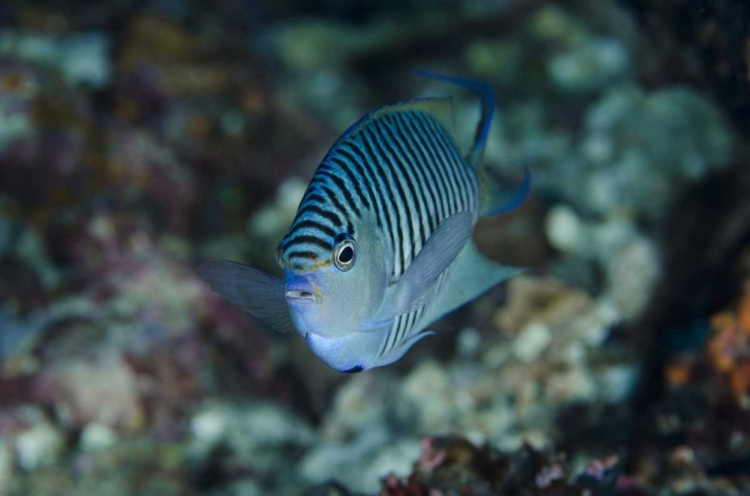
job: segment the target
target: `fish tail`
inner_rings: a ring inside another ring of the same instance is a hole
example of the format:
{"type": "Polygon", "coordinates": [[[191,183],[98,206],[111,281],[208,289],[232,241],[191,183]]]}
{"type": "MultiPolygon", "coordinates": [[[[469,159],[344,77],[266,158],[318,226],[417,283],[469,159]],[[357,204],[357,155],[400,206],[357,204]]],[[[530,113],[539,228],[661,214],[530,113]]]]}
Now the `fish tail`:
{"type": "Polygon", "coordinates": [[[455,76],[449,76],[425,70],[419,69],[414,71],[418,76],[444,81],[467,89],[473,92],[479,96],[481,101],[481,116],[474,137],[473,143],[467,156],[467,161],[478,169],[481,160],[483,151],[486,144],[495,108],[495,93],[491,85],[479,80],[455,76]]]}

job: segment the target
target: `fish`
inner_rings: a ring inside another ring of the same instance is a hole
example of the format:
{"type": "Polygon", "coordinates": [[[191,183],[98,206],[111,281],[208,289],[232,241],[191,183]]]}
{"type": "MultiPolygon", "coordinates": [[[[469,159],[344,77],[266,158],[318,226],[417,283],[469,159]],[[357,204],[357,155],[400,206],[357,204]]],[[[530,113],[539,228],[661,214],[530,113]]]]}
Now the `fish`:
{"type": "Polygon", "coordinates": [[[484,256],[471,238],[477,219],[510,211],[520,205],[530,192],[531,173],[525,166],[523,180],[511,188],[502,188],[481,163],[495,108],[495,94],[492,86],[479,80],[418,70],[417,75],[468,89],[480,98],[481,113],[471,145],[464,154],[454,138],[451,96],[417,98],[380,107],[353,123],[334,143],[315,172],[303,196],[289,230],[279,242],[276,255],[283,279],[233,261],[211,260],[200,265],[197,272],[222,297],[278,332],[298,331],[313,354],[336,371],[351,373],[389,365],[402,358],[415,344],[434,333],[427,327],[447,314],[468,303],[500,283],[528,269],[502,265],[484,256]]]}

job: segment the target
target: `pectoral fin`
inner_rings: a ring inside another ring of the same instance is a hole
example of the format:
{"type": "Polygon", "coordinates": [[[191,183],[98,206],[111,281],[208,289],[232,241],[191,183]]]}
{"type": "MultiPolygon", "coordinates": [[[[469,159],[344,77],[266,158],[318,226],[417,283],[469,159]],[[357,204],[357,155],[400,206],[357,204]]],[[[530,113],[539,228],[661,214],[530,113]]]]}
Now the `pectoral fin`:
{"type": "Polygon", "coordinates": [[[253,315],[275,331],[284,333],[295,329],[284,294],[284,281],[247,266],[233,262],[221,260],[215,260],[201,264],[197,270],[201,277],[210,284],[213,290],[244,311],[253,315]]]}
{"type": "Polygon", "coordinates": [[[416,258],[400,278],[388,288],[383,304],[371,321],[379,322],[391,319],[398,315],[406,314],[420,307],[432,296],[434,285],[439,277],[455,259],[470,238],[473,230],[473,214],[469,212],[461,212],[450,217],[441,223],[432,234],[416,258]]]}

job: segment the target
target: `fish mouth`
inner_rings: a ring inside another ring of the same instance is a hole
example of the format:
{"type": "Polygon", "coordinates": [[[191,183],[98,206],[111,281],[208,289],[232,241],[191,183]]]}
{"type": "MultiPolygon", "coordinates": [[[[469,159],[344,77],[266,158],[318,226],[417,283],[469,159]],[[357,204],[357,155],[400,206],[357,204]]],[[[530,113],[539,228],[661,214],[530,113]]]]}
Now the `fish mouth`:
{"type": "Polygon", "coordinates": [[[320,303],[320,299],[312,292],[301,290],[287,290],[285,293],[285,297],[287,300],[302,301],[308,301],[316,303],[320,303]]]}
{"type": "Polygon", "coordinates": [[[285,297],[288,302],[293,303],[320,303],[322,300],[318,288],[311,282],[302,277],[296,276],[287,282],[285,286],[285,297]]]}

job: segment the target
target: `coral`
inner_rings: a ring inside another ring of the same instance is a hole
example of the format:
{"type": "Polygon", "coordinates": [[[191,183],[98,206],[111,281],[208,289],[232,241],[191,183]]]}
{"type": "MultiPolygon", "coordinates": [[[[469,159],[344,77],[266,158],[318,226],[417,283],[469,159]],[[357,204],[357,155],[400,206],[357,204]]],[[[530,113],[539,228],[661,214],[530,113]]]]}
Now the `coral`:
{"type": "Polygon", "coordinates": [[[680,184],[701,177],[713,168],[723,167],[728,164],[732,148],[732,135],[722,116],[711,103],[688,88],[671,88],[645,94],[640,89],[629,87],[622,88],[614,87],[588,111],[586,118],[586,135],[582,143],[582,154],[593,167],[584,192],[583,204],[601,213],[624,208],[631,209],[648,218],[657,218],[665,212],[670,195],[680,184]]]}
{"type": "Polygon", "coordinates": [[[422,441],[422,454],[412,474],[402,479],[392,474],[383,479],[382,496],[427,496],[457,494],[471,494],[477,496],[515,494],[555,495],[562,494],[582,494],[605,495],[609,494],[632,495],[646,494],[645,490],[625,475],[622,460],[615,456],[602,460],[594,460],[580,473],[575,476],[564,457],[536,450],[528,445],[513,452],[503,453],[486,444],[479,447],[460,437],[426,438],[422,441]]]}
{"type": "Polygon", "coordinates": [[[750,9],[746,3],[720,0],[706,0],[699,9],[685,8],[686,2],[630,0],[620,2],[632,11],[643,26],[651,41],[652,50],[649,56],[647,78],[655,82],[689,81],[704,88],[713,95],[731,117],[737,127],[746,133],[750,130],[746,116],[750,108],[750,57],[747,46],[750,41],[750,9]]]}
{"type": "Polygon", "coordinates": [[[109,84],[111,76],[110,60],[108,54],[110,47],[110,39],[106,33],[96,31],[63,35],[54,35],[50,33],[38,33],[32,34],[5,29],[0,36],[0,54],[4,55],[11,54],[36,63],[42,66],[52,67],[61,72],[66,83],[72,86],[81,86],[99,89],[109,84]]]}
{"type": "Polygon", "coordinates": [[[70,0],[64,12],[48,2],[7,1],[0,10],[0,136],[0,494],[361,495],[435,496],[455,494],[747,494],[750,290],[735,291],[737,281],[750,278],[746,160],[723,109],[741,131],[746,60],[737,58],[746,45],[746,8],[737,5],[735,26],[722,0],[711,0],[681,17],[673,4],[623,0],[665,29],[650,40],[616,2],[468,1],[303,2],[121,2],[70,0]],[[524,164],[531,170],[533,191],[520,209],[480,221],[474,237],[482,252],[503,263],[531,267],[529,271],[434,324],[435,334],[393,366],[356,375],[337,374],[315,359],[298,336],[276,336],[220,298],[198,279],[192,268],[205,258],[227,258],[275,271],[274,247],[290,223],[310,175],[336,137],[368,110],[408,95],[454,95],[458,142],[472,140],[477,120],[476,97],[410,74],[417,67],[484,78],[497,89],[497,105],[484,159],[495,182],[515,184],[524,164]],[[665,386],[631,409],[639,376],[645,385],[665,386]],[[678,354],[666,336],[684,331],[678,354]],[[717,81],[730,93],[688,83],[717,81]],[[671,38],[701,53],[669,49],[671,38]],[[675,36],[680,20],[686,20],[686,37],[675,36]]]}
{"type": "Polygon", "coordinates": [[[750,292],[746,281],[732,308],[718,313],[711,318],[709,336],[702,348],[681,354],[668,362],[664,370],[664,378],[669,390],[653,411],[655,440],[669,446],[666,454],[650,453],[651,463],[659,463],[659,458],[667,458],[673,474],[670,484],[675,492],[685,493],[698,490],[709,491],[715,486],[728,493],[741,493],[750,487],[746,468],[750,462],[750,433],[748,429],[750,422],[748,372],[748,323],[747,312],[750,292]]]}
{"type": "MultiPolygon", "coordinates": [[[[547,236],[551,244],[569,259],[571,255],[595,265],[604,272],[604,281],[599,290],[603,293],[603,298],[611,302],[622,320],[632,322],[640,317],[650,301],[663,270],[662,256],[658,245],[638,229],[627,216],[614,216],[602,222],[584,221],[575,210],[565,205],[555,205],[549,211],[545,220],[547,236]]],[[[551,272],[574,280],[583,286],[586,281],[580,275],[566,274],[564,262],[554,261],[551,272]]]]}
{"type": "Polygon", "coordinates": [[[316,440],[316,435],[306,421],[290,411],[269,403],[231,403],[214,401],[203,405],[191,418],[191,439],[190,454],[196,478],[206,488],[242,483],[248,485],[252,483],[271,488],[278,494],[293,493],[293,487],[299,487],[299,475],[289,461],[297,458],[301,452],[309,448],[316,440]],[[280,469],[285,463],[288,469],[280,469]]]}
{"type": "Polygon", "coordinates": [[[79,455],[72,460],[73,471],[59,468],[27,474],[23,474],[13,480],[10,486],[9,494],[31,494],[44,495],[67,494],[74,496],[93,494],[123,494],[166,495],[195,494],[188,483],[189,478],[183,467],[186,451],[184,446],[177,444],[167,444],[155,445],[143,439],[119,443],[117,447],[79,455]]]}
{"type": "Polygon", "coordinates": [[[670,384],[677,386],[687,386],[702,367],[707,365],[720,380],[721,387],[729,393],[741,405],[750,405],[750,281],[747,281],[734,308],[715,314],[710,321],[710,333],[704,350],[705,356],[700,358],[694,357],[676,361],[667,368],[666,376],[670,384]]]}

